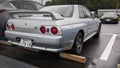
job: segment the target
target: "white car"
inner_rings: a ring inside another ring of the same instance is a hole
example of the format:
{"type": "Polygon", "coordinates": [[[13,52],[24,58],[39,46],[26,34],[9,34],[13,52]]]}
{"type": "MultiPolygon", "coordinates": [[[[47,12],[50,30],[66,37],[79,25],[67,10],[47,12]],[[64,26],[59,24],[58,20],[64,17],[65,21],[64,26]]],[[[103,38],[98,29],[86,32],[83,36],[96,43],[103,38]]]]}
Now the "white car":
{"type": "Polygon", "coordinates": [[[56,52],[60,52],[66,50],[72,50],[74,53],[79,54],[81,53],[83,45],[83,42],[87,41],[89,39],[94,36],[98,38],[100,36],[101,22],[99,19],[95,18],[87,8],[81,5],[55,5],[53,6],[49,6],[42,8],[39,12],[37,11],[25,11],[19,12],[21,11],[16,12],[12,12],[10,13],[10,17],[11,17],[7,23],[6,28],[5,35],[11,43],[19,46],[36,49],[47,51],[56,52]]]}

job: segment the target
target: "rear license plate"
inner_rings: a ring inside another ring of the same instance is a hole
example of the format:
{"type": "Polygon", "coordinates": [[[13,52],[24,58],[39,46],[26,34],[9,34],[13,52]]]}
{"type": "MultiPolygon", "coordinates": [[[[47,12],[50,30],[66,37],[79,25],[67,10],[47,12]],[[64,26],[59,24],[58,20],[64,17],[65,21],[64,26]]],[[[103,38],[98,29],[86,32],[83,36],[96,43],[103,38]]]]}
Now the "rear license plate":
{"type": "Polygon", "coordinates": [[[106,19],[106,21],[110,21],[110,19],[106,19]]]}
{"type": "Polygon", "coordinates": [[[21,39],[20,42],[21,46],[29,48],[33,47],[32,46],[32,41],[28,39],[21,39]]]}

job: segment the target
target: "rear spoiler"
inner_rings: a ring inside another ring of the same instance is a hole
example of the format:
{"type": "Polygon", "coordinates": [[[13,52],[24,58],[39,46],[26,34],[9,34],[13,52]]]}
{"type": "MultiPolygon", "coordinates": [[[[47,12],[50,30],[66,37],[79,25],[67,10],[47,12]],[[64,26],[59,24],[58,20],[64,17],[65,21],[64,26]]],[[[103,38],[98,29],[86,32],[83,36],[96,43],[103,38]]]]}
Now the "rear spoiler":
{"type": "Polygon", "coordinates": [[[64,19],[61,15],[55,12],[42,11],[10,11],[9,16],[10,14],[10,18],[15,14],[25,14],[29,13],[34,14],[47,14],[44,16],[48,17],[51,17],[53,21],[54,20],[60,20],[64,19]]]}

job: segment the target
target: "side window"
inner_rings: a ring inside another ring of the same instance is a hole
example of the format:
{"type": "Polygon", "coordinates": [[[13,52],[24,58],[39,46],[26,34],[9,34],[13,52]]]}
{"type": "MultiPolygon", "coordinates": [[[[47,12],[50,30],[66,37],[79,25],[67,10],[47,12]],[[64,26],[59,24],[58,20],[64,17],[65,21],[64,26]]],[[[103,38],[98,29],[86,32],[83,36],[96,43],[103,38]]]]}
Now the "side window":
{"type": "Polygon", "coordinates": [[[92,16],[89,10],[85,8],[83,8],[84,13],[86,18],[92,18],[92,16]]]}
{"type": "Polygon", "coordinates": [[[33,3],[34,5],[37,10],[40,10],[43,6],[41,4],[34,2],[33,3]]]}
{"type": "Polygon", "coordinates": [[[19,5],[21,4],[18,3],[20,2],[14,1],[9,2],[13,4],[12,5],[18,9],[22,9],[21,8],[19,5]]]}
{"type": "Polygon", "coordinates": [[[12,4],[18,9],[22,9],[31,10],[35,10],[35,8],[31,1],[11,1],[12,4]]]}
{"type": "Polygon", "coordinates": [[[32,2],[25,1],[22,3],[21,1],[21,9],[34,10],[35,10],[35,8],[33,4],[32,3],[32,2]]]}
{"type": "Polygon", "coordinates": [[[81,7],[77,7],[79,8],[79,18],[84,18],[85,16],[82,8],[81,7]]]}

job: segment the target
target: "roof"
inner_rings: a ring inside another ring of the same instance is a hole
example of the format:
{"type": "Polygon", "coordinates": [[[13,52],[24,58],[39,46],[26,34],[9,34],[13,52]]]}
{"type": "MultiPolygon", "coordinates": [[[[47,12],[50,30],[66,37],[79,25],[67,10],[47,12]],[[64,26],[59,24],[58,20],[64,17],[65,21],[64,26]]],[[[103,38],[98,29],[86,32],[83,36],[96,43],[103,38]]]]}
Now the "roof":
{"type": "MultiPolygon", "coordinates": [[[[73,4],[69,4],[65,5],[49,5],[52,6],[80,6],[85,7],[83,5],[79,5],[73,4]]],[[[46,7],[47,7],[47,6],[46,5],[46,7]]]]}
{"type": "Polygon", "coordinates": [[[35,0],[6,0],[9,1],[32,1],[40,3],[41,2],[39,2],[35,0]]]}

